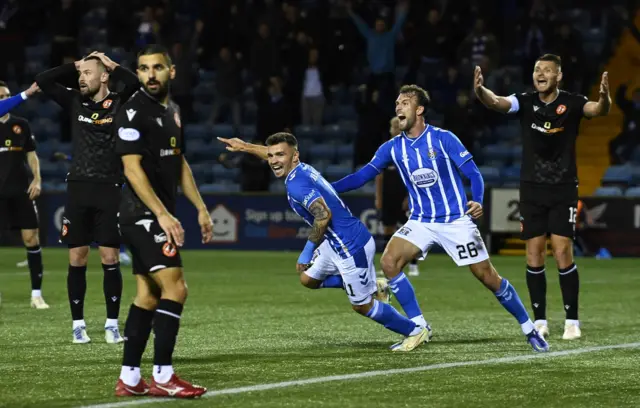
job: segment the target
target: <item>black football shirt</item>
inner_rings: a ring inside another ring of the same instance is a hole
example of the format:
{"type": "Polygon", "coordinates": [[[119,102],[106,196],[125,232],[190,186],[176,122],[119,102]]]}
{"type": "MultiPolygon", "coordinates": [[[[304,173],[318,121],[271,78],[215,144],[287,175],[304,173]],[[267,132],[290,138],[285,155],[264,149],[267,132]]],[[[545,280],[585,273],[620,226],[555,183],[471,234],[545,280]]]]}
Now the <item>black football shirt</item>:
{"type": "Polygon", "coordinates": [[[35,138],[26,119],[14,115],[10,115],[6,121],[0,121],[0,196],[13,196],[28,191],[30,170],[27,169],[27,153],[35,151],[36,147],[35,138]]]}

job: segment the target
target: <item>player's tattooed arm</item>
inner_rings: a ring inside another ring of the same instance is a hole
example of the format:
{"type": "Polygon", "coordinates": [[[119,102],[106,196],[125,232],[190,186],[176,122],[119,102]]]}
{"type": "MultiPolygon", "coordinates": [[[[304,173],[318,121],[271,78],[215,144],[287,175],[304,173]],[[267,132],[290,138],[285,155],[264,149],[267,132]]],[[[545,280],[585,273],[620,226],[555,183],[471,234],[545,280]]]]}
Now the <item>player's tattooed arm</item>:
{"type": "Polygon", "coordinates": [[[324,238],[324,235],[328,227],[331,217],[331,212],[325,202],[322,198],[318,198],[309,206],[309,211],[314,218],[314,222],[311,231],[307,240],[319,245],[324,238]]]}

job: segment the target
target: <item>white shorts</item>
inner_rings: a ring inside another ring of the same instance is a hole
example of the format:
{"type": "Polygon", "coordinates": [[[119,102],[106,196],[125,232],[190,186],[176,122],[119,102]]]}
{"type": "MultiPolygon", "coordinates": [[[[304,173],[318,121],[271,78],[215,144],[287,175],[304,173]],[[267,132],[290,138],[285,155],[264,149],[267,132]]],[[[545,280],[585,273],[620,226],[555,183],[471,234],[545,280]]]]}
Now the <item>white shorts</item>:
{"type": "Polygon", "coordinates": [[[365,246],[348,258],[344,259],[337,254],[326,239],[316,250],[312,261],[313,265],[304,273],[316,280],[323,280],[332,275],[340,274],[343,278],[344,288],[352,305],[361,305],[370,303],[373,294],[377,292],[376,277],[376,273],[374,264],[375,250],[375,243],[372,237],[365,246]]]}
{"type": "Polygon", "coordinates": [[[425,258],[433,244],[437,244],[441,246],[454,261],[459,266],[475,264],[490,258],[480,233],[474,222],[468,216],[464,216],[450,223],[425,223],[414,220],[410,220],[394,234],[394,236],[408,241],[418,247],[422,252],[421,260],[425,258]]]}

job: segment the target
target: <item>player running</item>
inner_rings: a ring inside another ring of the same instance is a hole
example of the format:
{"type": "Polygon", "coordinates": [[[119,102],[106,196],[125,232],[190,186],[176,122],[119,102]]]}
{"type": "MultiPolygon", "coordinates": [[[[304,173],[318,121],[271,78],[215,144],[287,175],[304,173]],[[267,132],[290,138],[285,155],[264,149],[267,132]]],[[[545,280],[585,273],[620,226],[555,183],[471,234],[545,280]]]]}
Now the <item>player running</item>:
{"type": "Polygon", "coordinates": [[[430,340],[431,329],[428,324],[420,325],[401,314],[389,304],[374,299],[377,289],[374,263],[375,243],[370,233],[358,218],[354,217],[333,188],[313,167],[300,162],[297,141],[293,134],[281,132],[267,137],[266,146],[250,144],[238,139],[217,138],[227,144],[227,150],[235,152],[247,152],[268,161],[275,177],[284,178],[288,201],[292,209],[312,227],[308,240],[298,259],[296,267],[303,285],[309,288],[344,288],[354,311],[379,323],[388,329],[405,336],[404,340],[391,346],[391,351],[407,352],[430,340]]]}
{"type": "Polygon", "coordinates": [[[415,256],[426,257],[433,244],[439,244],[459,267],[468,265],[474,276],[493,292],[504,308],[516,318],[534,351],[541,352],[548,351],[548,345],[544,339],[535,329],[516,291],[506,279],[501,277],[490,262],[488,253],[478,229],[471,218],[478,219],[483,213],[482,205],[484,190],[484,183],[471,155],[453,133],[428,125],[425,121],[425,116],[430,100],[426,91],[415,85],[405,85],[400,90],[396,103],[396,115],[400,120],[400,129],[404,132],[381,146],[370,163],[358,171],[332,184],[338,193],[354,190],[362,186],[392,164],[396,166],[409,193],[411,213],[410,219],[393,236],[382,255],[381,264],[392,288],[400,275],[405,280],[402,270],[415,256]],[[472,202],[467,200],[458,170],[471,180],[472,202]]]}
{"type": "Polygon", "coordinates": [[[526,278],[537,330],[544,336],[549,335],[546,313],[546,292],[547,286],[545,272],[546,241],[549,234],[559,274],[559,278],[566,318],[563,336],[564,341],[581,338],[581,332],[578,315],[579,279],[577,266],[573,257],[573,241],[578,210],[578,185],[576,159],[576,141],[582,117],[606,116],[609,112],[611,104],[607,71],[602,75],[598,102],[590,101],[584,96],[560,90],[559,85],[563,77],[560,56],[545,53],[534,64],[533,81],[535,91],[503,97],[497,96],[485,87],[481,70],[477,66],[474,75],[474,87],[477,97],[486,107],[502,113],[515,114],[520,120],[523,143],[520,191],[520,209],[522,229],[522,238],[526,243],[527,270],[526,278]]]}
{"type": "Polygon", "coordinates": [[[70,171],[67,177],[67,198],[60,240],[69,246],[69,261],[67,286],[72,319],[72,342],[78,344],[91,342],[87,334],[84,316],[84,300],[86,292],[86,275],[89,247],[95,241],[98,245],[104,274],[103,287],[107,312],[105,327],[105,339],[107,343],[119,343],[123,341],[118,328],[118,321],[122,289],[122,278],[118,256],[120,244],[120,237],[117,225],[117,215],[121,192],[122,176],[122,165],[115,152],[115,139],[112,133],[114,117],[121,106],[139,87],[138,76],[114,62],[102,53],[94,52],[82,60],[60,66],[36,75],[36,81],[44,93],[58,103],[70,117],[72,125],[72,137],[73,151],[70,171]],[[67,88],[57,82],[61,79],[73,74],[78,75],[79,90],[67,88]],[[108,85],[110,79],[123,82],[125,86],[123,93],[111,92],[108,85]]]}

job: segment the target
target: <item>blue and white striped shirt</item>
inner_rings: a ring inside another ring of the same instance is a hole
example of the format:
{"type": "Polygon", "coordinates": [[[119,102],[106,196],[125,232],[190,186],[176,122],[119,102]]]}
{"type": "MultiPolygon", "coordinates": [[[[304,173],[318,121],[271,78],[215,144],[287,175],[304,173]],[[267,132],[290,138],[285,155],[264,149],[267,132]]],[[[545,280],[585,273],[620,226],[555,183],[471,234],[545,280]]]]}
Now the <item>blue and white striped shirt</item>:
{"type": "Polygon", "coordinates": [[[289,203],[292,209],[305,220],[307,224],[312,225],[315,219],[309,210],[312,203],[319,198],[323,198],[332,214],[330,222],[326,232],[325,237],[338,255],[344,259],[350,257],[365,246],[372,237],[366,227],[357,217],[353,216],[349,209],[340,198],[332,186],[322,176],[317,170],[307,164],[301,163],[293,169],[285,179],[285,184],[289,203]]]}
{"type": "Polygon", "coordinates": [[[374,157],[369,164],[375,167],[379,172],[390,165],[395,164],[409,193],[411,215],[410,219],[430,223],[447,223],[452,222],[464,215],[466,210],[467,200],[461,177],[457,169],[473,157],[460,141],[452,132],[428,125],[419,138],[411,139],[404,132],[385,143],[378,149],[374,157]]]}

